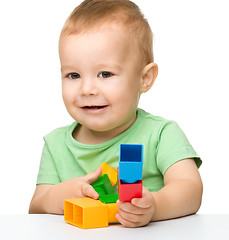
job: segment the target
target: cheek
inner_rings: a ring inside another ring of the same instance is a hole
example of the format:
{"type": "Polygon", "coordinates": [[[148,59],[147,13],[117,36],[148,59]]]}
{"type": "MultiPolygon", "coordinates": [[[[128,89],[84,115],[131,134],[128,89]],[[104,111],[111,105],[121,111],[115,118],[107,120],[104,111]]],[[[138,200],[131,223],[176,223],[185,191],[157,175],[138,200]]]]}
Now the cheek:
{"type": "Polygon", "coordinates": [[[70,103],[73,101],[74,101],[74,93],[75,91],[73,87],[68,84],[63,84],[62,82],[62,97],[65,104],[70,103]]]}
{"type": "Polygon", "coordinates": [[[125,83],[120,84],[116,91],[115,95],[116,95],[117,100],[122,101],[120,100],[127,102],[134,102],[138,99],[139,93],[139,84],[136,84],[135,79],[133,79],[125,83]]]}
{"type": "Polygon", "coordinates": [[[111,93],[107,95],[112,105],[117,109],[118,109],[123,112],[131,111],[131,110],[136,108],[138,104],[139,96],[139,94],[137,90],[130,87],[128,88],[121,86],[117,89],[113,89],[111,93]]]}
{"type": "Polygon", "coordinates": [[[65,105],[69,102],[70,98],[69,100],[69,93],[68,95],[66,90],[62,88],[62,97],[65,104],[65,105]]]}

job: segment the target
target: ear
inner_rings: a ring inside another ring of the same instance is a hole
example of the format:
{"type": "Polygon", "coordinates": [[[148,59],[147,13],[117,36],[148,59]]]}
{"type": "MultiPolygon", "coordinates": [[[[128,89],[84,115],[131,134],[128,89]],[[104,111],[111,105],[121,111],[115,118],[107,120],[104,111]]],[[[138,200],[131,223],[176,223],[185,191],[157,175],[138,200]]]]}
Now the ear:
{"type": "Polygon", "coordinates": [[[143,93],[148,91],[152,86],[153,85],[156,78],[158,74],[158,67],[156,63],[151,63],[147,65],[146,65],[143,70],[142,73],[142,77],[140,93],[143,93]]]}

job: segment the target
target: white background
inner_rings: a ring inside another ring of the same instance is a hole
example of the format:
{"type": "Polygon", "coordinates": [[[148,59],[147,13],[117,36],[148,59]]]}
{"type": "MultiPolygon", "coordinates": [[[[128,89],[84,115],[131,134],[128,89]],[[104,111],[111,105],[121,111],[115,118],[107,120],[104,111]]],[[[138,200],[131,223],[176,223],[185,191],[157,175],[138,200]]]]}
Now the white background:
{"type": "MultiPolygon", "coordinates": [[[[203,202],[199,213],[229,213],[229,182],[228,178],[229,158],[228,154],[229,144],[228,138],[229,130],[228,98],[229,66],[229,32],[228,28],[229,18],[227,1],[220,0],[214,1],[194,0],[190,1],[174,0],[135,0],[146,16],[154,33],[154,49],[155,61],[159,66],[159,74],[154,86],[149,92],[142,96],[140,106],[153,114],[177,121],[188,137],[195,149],[204,161],[200,170],[204,184],[204,191],[203,202]]],[[[29,205],[35,186],[43,142],[43,136],[55,128],[69,124],[73,121],[68,115],[62,102],[61,91],[60,66],[58,56],[58,37],[64,22],[70,13],[81,1],[65,0],[42,0],[38,1],[20,0],[0,1],[0,122],[0,213],[27,213],[29,205]]]]}

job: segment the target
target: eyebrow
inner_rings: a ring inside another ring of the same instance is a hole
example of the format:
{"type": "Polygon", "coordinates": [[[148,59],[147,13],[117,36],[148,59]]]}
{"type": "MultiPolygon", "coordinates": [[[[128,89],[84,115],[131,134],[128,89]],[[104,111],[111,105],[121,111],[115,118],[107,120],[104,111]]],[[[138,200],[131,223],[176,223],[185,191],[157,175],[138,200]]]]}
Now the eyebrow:
{"type": "Polygon", "coordinates": [[[115,68],[119,70],[122,69],[121,65],[109,63],[107,64],[100,64],[96,65],[96,67],[101,68],[115,68]]]}
{"type": "MultiPolygon", "coordinates": [[[[94,67],[101,68],[114,68],[120,70],[122,69],[121,65],[109,63],[110,64],[105,64],[101,63],[103,64],[98,64],[94,67]]],[[[75,69],[76,67],[77,66],[69,65],[65,65],[61,66],[61,72],[67,71],[65,70],[67,69],[75,69]]]]}
{"type": "Polygon", "coordinates": [[[65,71],[65,69],[74,69],[76,67],[72,65],[64,65],[62,66],[61,67],[61,72],[65,71]]]}

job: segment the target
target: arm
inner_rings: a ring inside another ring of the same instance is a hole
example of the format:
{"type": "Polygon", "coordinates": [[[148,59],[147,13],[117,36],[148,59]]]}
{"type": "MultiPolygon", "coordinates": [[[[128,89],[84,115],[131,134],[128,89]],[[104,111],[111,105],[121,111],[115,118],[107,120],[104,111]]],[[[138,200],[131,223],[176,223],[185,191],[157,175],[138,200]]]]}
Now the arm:
{"type": "Polygon", "coordinates": [[[202,197],[203,187],[200,175],[195,163],[193,159],[185,159],[187,160],[180,161],[171,166],[166,172],[164,177],[164,181],[165,185],[160,191],[152,193],[156,203],[156,207],[155,212],[152,218],[153,221],[162,220],[179,217],[196,213],[199,209],[201,204],[202,197]]]}
{"type": "Polygon", "coordinates": [[[135,227],[147,225],[151,221],[156,221],[175,218],[195,213],[197,212],[201,204],[202,194],[203,188],[201,179],[197,168],[195,163],[193,159],[185,159],[174,164],[167,170],[164,176],[164,187],[157,192],[150,193],[147,189],[143,188],[143,198],[138,198],[132,199],[131,203],[123,202],[117,202],[119,209],[119,213],[117,216],[118,221],[125,226],[130,227],[135,227]]]}
{"type": "Polygon", "coordinates": [[[63,182],[55,185],[43,184],[37,185],[35,192],[30,204],[29,213],[42,213],[63,214],[64,212],[64,200],[67,199],[85,197],[90,197],[98,200],[99,195],[93,188],[90,184],[96,180],[100,176],[102,171],[100,167],[93,172],[83,177],[77,177],[63,182]]]}

